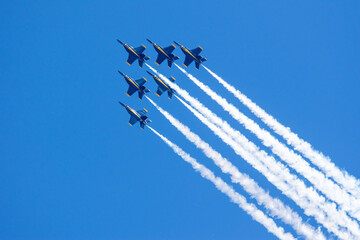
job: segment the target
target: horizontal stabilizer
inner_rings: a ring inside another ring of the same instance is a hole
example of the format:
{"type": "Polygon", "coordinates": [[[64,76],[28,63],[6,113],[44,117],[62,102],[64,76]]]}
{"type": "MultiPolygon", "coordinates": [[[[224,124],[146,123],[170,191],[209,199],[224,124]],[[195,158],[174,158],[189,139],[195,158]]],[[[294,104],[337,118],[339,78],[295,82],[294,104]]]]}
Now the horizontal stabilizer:
{"type": "Polygon", "coordinates": [[[171,99],[172,99],[173,92],[169,91],[168,92],[168,98],[171,99]]]}
{"type": "Polygon", "coordinates": [[[138,93],[140,101],[141,99],[142,101],[142,99],[145,94],[146,93],[142,92],[139,91],[138,93]]]}
{"type": "Polygon", "coordinates": [[[170,60],[168,60],[168,66],[170,69],[172,65],[172,61],[170,60]]]}
{"type": "Polygon", "coordinates": [[[197,62],[196,63],[195,61],[196,69],[199,69],[200,64],[197,62]]]}

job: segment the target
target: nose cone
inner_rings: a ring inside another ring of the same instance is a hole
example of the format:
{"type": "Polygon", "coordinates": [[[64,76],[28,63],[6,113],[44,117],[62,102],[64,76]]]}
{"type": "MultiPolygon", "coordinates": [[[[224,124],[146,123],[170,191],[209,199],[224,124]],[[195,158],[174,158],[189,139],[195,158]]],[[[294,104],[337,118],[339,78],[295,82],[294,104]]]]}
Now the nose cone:
{"type": "Polygon", "coordinates": [[[126,107],[126,105],[119,101],[120,104],[124,107],[126,107]]]}
{"type": "Polygon", "coordinates": [[[118,71],[118,73],[125,77],[125,76],[122,72],[118,71]]]}
{"type": "Polygon", "coordinates": [[[180,47],[181,47],[181,45],[175,41],[173,42],[180,47]]]}
{"type": "Polygon", "coordinates": [[[123,42],[118,39],[117,40],[120,44],[125,45],[123,42]]]}
{"type": "Polygon", "coordinates": [[[154,74],[150,73],[152,72],[147,71],[148,74],[152,76],[154,76],[154,74]]]}
{"type": "Polygon", "coordinates": [[[146,40],[152,44],[155,44],[150,40],[148,39],[146,40]]]}

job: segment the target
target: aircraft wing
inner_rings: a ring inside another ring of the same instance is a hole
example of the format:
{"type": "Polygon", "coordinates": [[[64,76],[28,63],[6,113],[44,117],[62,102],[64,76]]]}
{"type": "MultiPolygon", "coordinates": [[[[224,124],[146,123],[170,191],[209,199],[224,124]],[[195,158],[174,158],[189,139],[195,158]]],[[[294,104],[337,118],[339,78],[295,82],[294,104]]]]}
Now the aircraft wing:
{"type": "Polygon", "coordinates": [[[129,56],[127,60],[127,63],[130,65],[138,58],[134,53],[129,53],[129,56]]]}
{"type": "Polygon", "coordinates": [[[166,59],[165,55],[161,53],[159,53],[156,61],[156,64],[159,65],[166,59]]]}
{"type": "Polygon", "coordinates": [[[184,60],[184,64],[187,68],[192,62],[193,61],[195,60],[189,55],[186,55],[185,62],[184,60]]]}
{"type": "Polygon", "coordinates": [[[129,85],[129,90],[128,88],[127,95],[129,96],[133,95],[138,89],[132,85],[129,85]]]}
{"type": "Polygon", "coordinates": [[[196,55],[200,54],[201,50],[202,52],[202,46],[201,48],[200,46],[196,48],[191,50],[194,55],[196,55]]]}
{"type": "Polygon", "coordinates": [[[144,78],[142,78],[134,81],[140,86],[142,86],[147,80],[144,78]]]}
{"type": "Polygon", "coordinates": [[[134,48],[135,52],[139,54],[143,53],[143,52],[146,48],[143,44],[142,46],[134,48]]]}
{"type": "Polygon", "coordinates": [[[133,116],[131,116],[129,121],[129,125],[133,126],[133,124],[135,124],[138,120],[133,116]]]}
{"type": "Polygon", "coordinates": [[[174,45],[170,45],[170,46],[164,48],[164,51],[168,53],[172,53],[172,52],[175,48],[175,46],[174,45]]]}
{"type": "Polygon", "coordinates": [[[142,116],[145,116],[147,112],[147,110],[145,108],[141,110],[136,111],[142,116]]]}
{"type": "Polygon", "coordinates": [[[156,93],[156,95],[161,96],[164,91],[166,90],[161,87],[159,85],[156,93]]]}

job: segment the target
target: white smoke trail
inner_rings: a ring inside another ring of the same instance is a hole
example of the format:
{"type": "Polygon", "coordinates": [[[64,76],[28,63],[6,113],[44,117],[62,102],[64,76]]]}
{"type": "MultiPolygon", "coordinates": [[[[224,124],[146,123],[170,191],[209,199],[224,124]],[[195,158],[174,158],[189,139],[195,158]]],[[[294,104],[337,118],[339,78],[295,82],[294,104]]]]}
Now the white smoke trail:
{"type": "MultiPolygon", "coordinates": [[[[269,157],[269,164],[265,164],[259,160],[256,156],[246,151],[237,143],[218,127],[189,105],[177,96],[174,96],[202,122],[207,126],[239,155],[260,172],[285,195],[291,199],[304,210],[306,215],[313,216],[317,222],[318,222],[341,239],[358,239],[360,235],[355,223],[349,220],[347,216],[337,212],[335,204],[330,204],[316,193],[313,188],[307,188],[303,182],[290,174],[287,168],[276,162],[273,158],[269,157]],[[354,235],[343,229],[348,225],[349,224],[349,230],[356,231],[354,235]],[[340,224],[343,227],[339,227],[340,224]]],[[[267,156],[259,156],[263,158],[267,156]]]]}
{"type": "Polygon", "coordinates": [[[199,163],[193,158],[179,147],[173,143],[165,137],[149,126],[147,127],[163,140],[166,144],[172,148],[175,153],[179,155],[182,159],[191,164],[196,171],[200,172],[201,176],[210,181],[223,193],[227,195],[230,199],[246,212],[256,221],[263,225],[269,232],[273,234],[280,239],[288,240],[292,240],[296,239],[289,233],[286,233],[282,227],[277,226],[275,222],[267,216],[253,204],[247,202],[245,197],[236,192],[233,188],[226,183],[220,178],[215,176],[214,173],[207,168],[203,165],[199,163]]]}
{"type": "Polygon", "coordinates": [[[225,99],[220,96],[210,88],[182,68],[175,64],[185,75],[214,100],[237,121],[253,133],[260,139],[261,139],[264,145],[270,147],[273,153],[277,155],[285,162],[297,172],[302,175],[327,197],[340,205],[340,207],[346,211],[352,216],[360,220],[360,201],[350,195],[331,180],[325,177],[323,173],[313,168],[300,156],[281,143],[267,131],[261,128],[252,120],[247,117],[225,99]]]}
{"type": "Polygon", "coordinates": [[[313,148],[310,143],[307,142],[302,139],[296,134],[292,132],[290,128],[286,127],[280,123],[274,118],[256,104],[245,95],[224,80],[213,72],[204,66],[205,69],[221,84],[230,92],[237,98],[246,106],[258,117],[267,125],[286,140],[289,145],[293,146],[296,150],[300,152],[314,164],[318,167],[325,173],[327,177],[331,177],[339,184],[343,187],[350,193],[359,199],[360,197],[360,180],[349,174],[345,171],[338,168],[335,164],[331,162],[331,159],[313,148]]]}
{"type": "Polygon", "coordinates": [[[232,128],[228,123],[224,121],[204,106],[196,99],[189,95],[189,93],[170,81],[165,77],[150,66],[146,64],[152,71],[159,75],[159,77],[184,98],[195,108],[203,114],[208,122],[212,122],[221,128],[221,135],[208,125],[207,126],[239,155],[260,172],[283,193],[305,210],[305,214],[312,216],[325,227],[342,239],[354,239],[347,229],[360,239],[360,232],[358,224],[352,220],[343,212],[336,209],[336,205],[328,202],[325,198],[321,197],[313,188],[308,187],[299,179],[295,175],[291,174],[287,168],[272,157],[267,155],[264,151],[260,151],[256,145],[249,141],[239,132],[232,128]],[[344,229],[339,228],[340,224],[344,229]]]}
{"type": "Polygon", "coordinates": [[[206,156],[213,160],[218,167],[222,170],[222,172],[230,174],[232,182],[240,184],[252,197],[256,199],[258,203],[265,206],[273,216],[277,216],[284,222],[292,226],[296,230],[298,234],[302,235],[308,239],[325,239],[324,235],[320,231],[316,231],[311,225],[304,223],[300,216],[285,205],[279,199],[273,198],[252,179],[247,175],[242,173],[232,164],[218,152],[213,149],[210,145],[202,140],[199,136],[194,133],[186,126],[166,111],[160,107],[153,101],[149,97],[145,96],[171,123],[174,126],[190,141],[195,144],[197,148],[201,149],[206,156]]]}

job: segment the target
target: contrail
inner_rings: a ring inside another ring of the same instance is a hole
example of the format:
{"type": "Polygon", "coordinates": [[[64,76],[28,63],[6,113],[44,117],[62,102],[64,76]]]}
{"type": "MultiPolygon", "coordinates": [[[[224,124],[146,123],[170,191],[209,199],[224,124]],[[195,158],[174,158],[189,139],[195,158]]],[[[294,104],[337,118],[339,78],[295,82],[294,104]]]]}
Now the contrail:
{"type": "Polygon", "coordinates": [[[286,140],[289,145],[293,146],[296,150],[300,152],[307,158],[315,165],[321,169],[327,176],[332,178],[339,184],[343,187],[350,193],[359,199],[360,197],[360,180],[349,174],[345,171],[340,169],[333,163],[329,157],[325,156],[320,152],[314,149],[311,144],[302,139],[296,134],[292,132],[290,128],[286,127],[280,123],[274,118],[256,104],[245,95],[224,80],[216,74],[204,66],[203,66],[212,76],[230,92],[237,98],[246,106],[258,117],[267,125],[286,140]]]}
{"type": "Polygon", "coordinates": [[[236,107],[220,96],[209,87],[190,74],[182,68],[175,64],[185,75],[214,100],[236,120],[260,139],[261,139],[264,145],[270,147],[273,153],[277,155],[285,162],[297,172],[302,175],[328,198],[340,205],[340,207],[346,211],[352,216],[360,220],[360,201],[355,198],[342,189],[330,179],[329,179],[321,172],[312,167],[300,156],[281,143],[267,131],[259,127],[259,125],[239,111],[236,107]]]}
{"type": "Polygon", "coordinates": [[[173,143],[165,137],[149,126],[147,125],[150,130],[151,130],[165,142],[168,146],[172,148],[174,152],[180,156],[183,160],[191,164],[194,170],[200,172],[201,176],[206,179],[212,182],[221,192],[225,194],[235,203],[252,217],[256,221],[263,225],[267,230],[269,232],[273,234],[280,239],[288,240],[292,240],[296,239],[289,233],[286,233],[282,227],[277,226],[273,220],[267,216],[253,204],[247,202],[245,197],[236,192],[233,188],[226,183],[220,178],[215,176],[214,173],[203,165],[199,163],[193,158],[179,147],[173,143]]]}
{"type": "Polygon", "coordinates": [[[298,234],[302,235],[307,239],[326,239],[320,231],[316,231],[311,225],[304,223],[301,217],[287,206],[283,204],[283,202],[278,199],[273,198],[252,179],[247,175],[242,173],[230,162],[219,153],[212,148],[209,144],[202,140],[199,136],[194,133],[186,126],[179,121],[166,111],[160,107],[153,101],[149,97],[145,96],[171,123],[174,126],[190,141],[195,144],[197,148],[201,149],[206,156],[213,160],[216,165],[222,170],[222,172],[230,174],[232,182],[240,184],[252,197],[256,199],[258,203],[265,206],[270,211],[272,216],[277,216],[284,222],[292,226],[298,234]]]}
{"type": "Polygon", "coordinates": [[[349,219],[346,214],[337,212],[335,204],[331,204],[316,193],[313,188],[307,188],[303,182],[295,176],[290,174],[287,168],[270,157],[269,158],[269,164],[265,164],[258,159],[257,157],[246,151],[237,143],[218,127],[189,105],[177,96],[175,95],[183,104],[187,108],[202,122],[207,126],[239,155],[260,172],[285,195],[294,201],[298,205],[303,208],[306,215],[313,216],[317,222],[321,223],[328,231],[333,233],[342,239],[359,239],[360,236],[357,223],[349,219]],[[350,232],[354,232],[354,235],[343,229],[347,227],[350,232]]]}
{"type": "Polygon", "coordinates": [[[313,217],[330,231],[343,239],[355,239],[345,229],[346,228],[360,239],[360,232],[358,224],[352,220],[343,212],[337,210],[335,204],[329,203],[326,199],[322,197],[312,188],[308,187],[299,179],[295,175],[291,174],[287,168],[272,157],[268,156],[264,151],[259,150],[257,146],[248,140],[239,132],[232,128],[228,123],[224,121],[194,98],[186,91],[182,89],[176,84],[171,82],[165,77],[147,64],[146,65],[179,94],[183,97],[194,107],[202,114],[206,117],[205,121],[212,122],[221,128],[220,133],[210,127],[216,125],[207,125],[210,129],[226,143],[240,156],[260,172],[284,194],[290,198],[302,208],[305,210],[305,214],[313,217]],[[344,229],[339,229],[338,225],[341,225],[344,229]]]}

